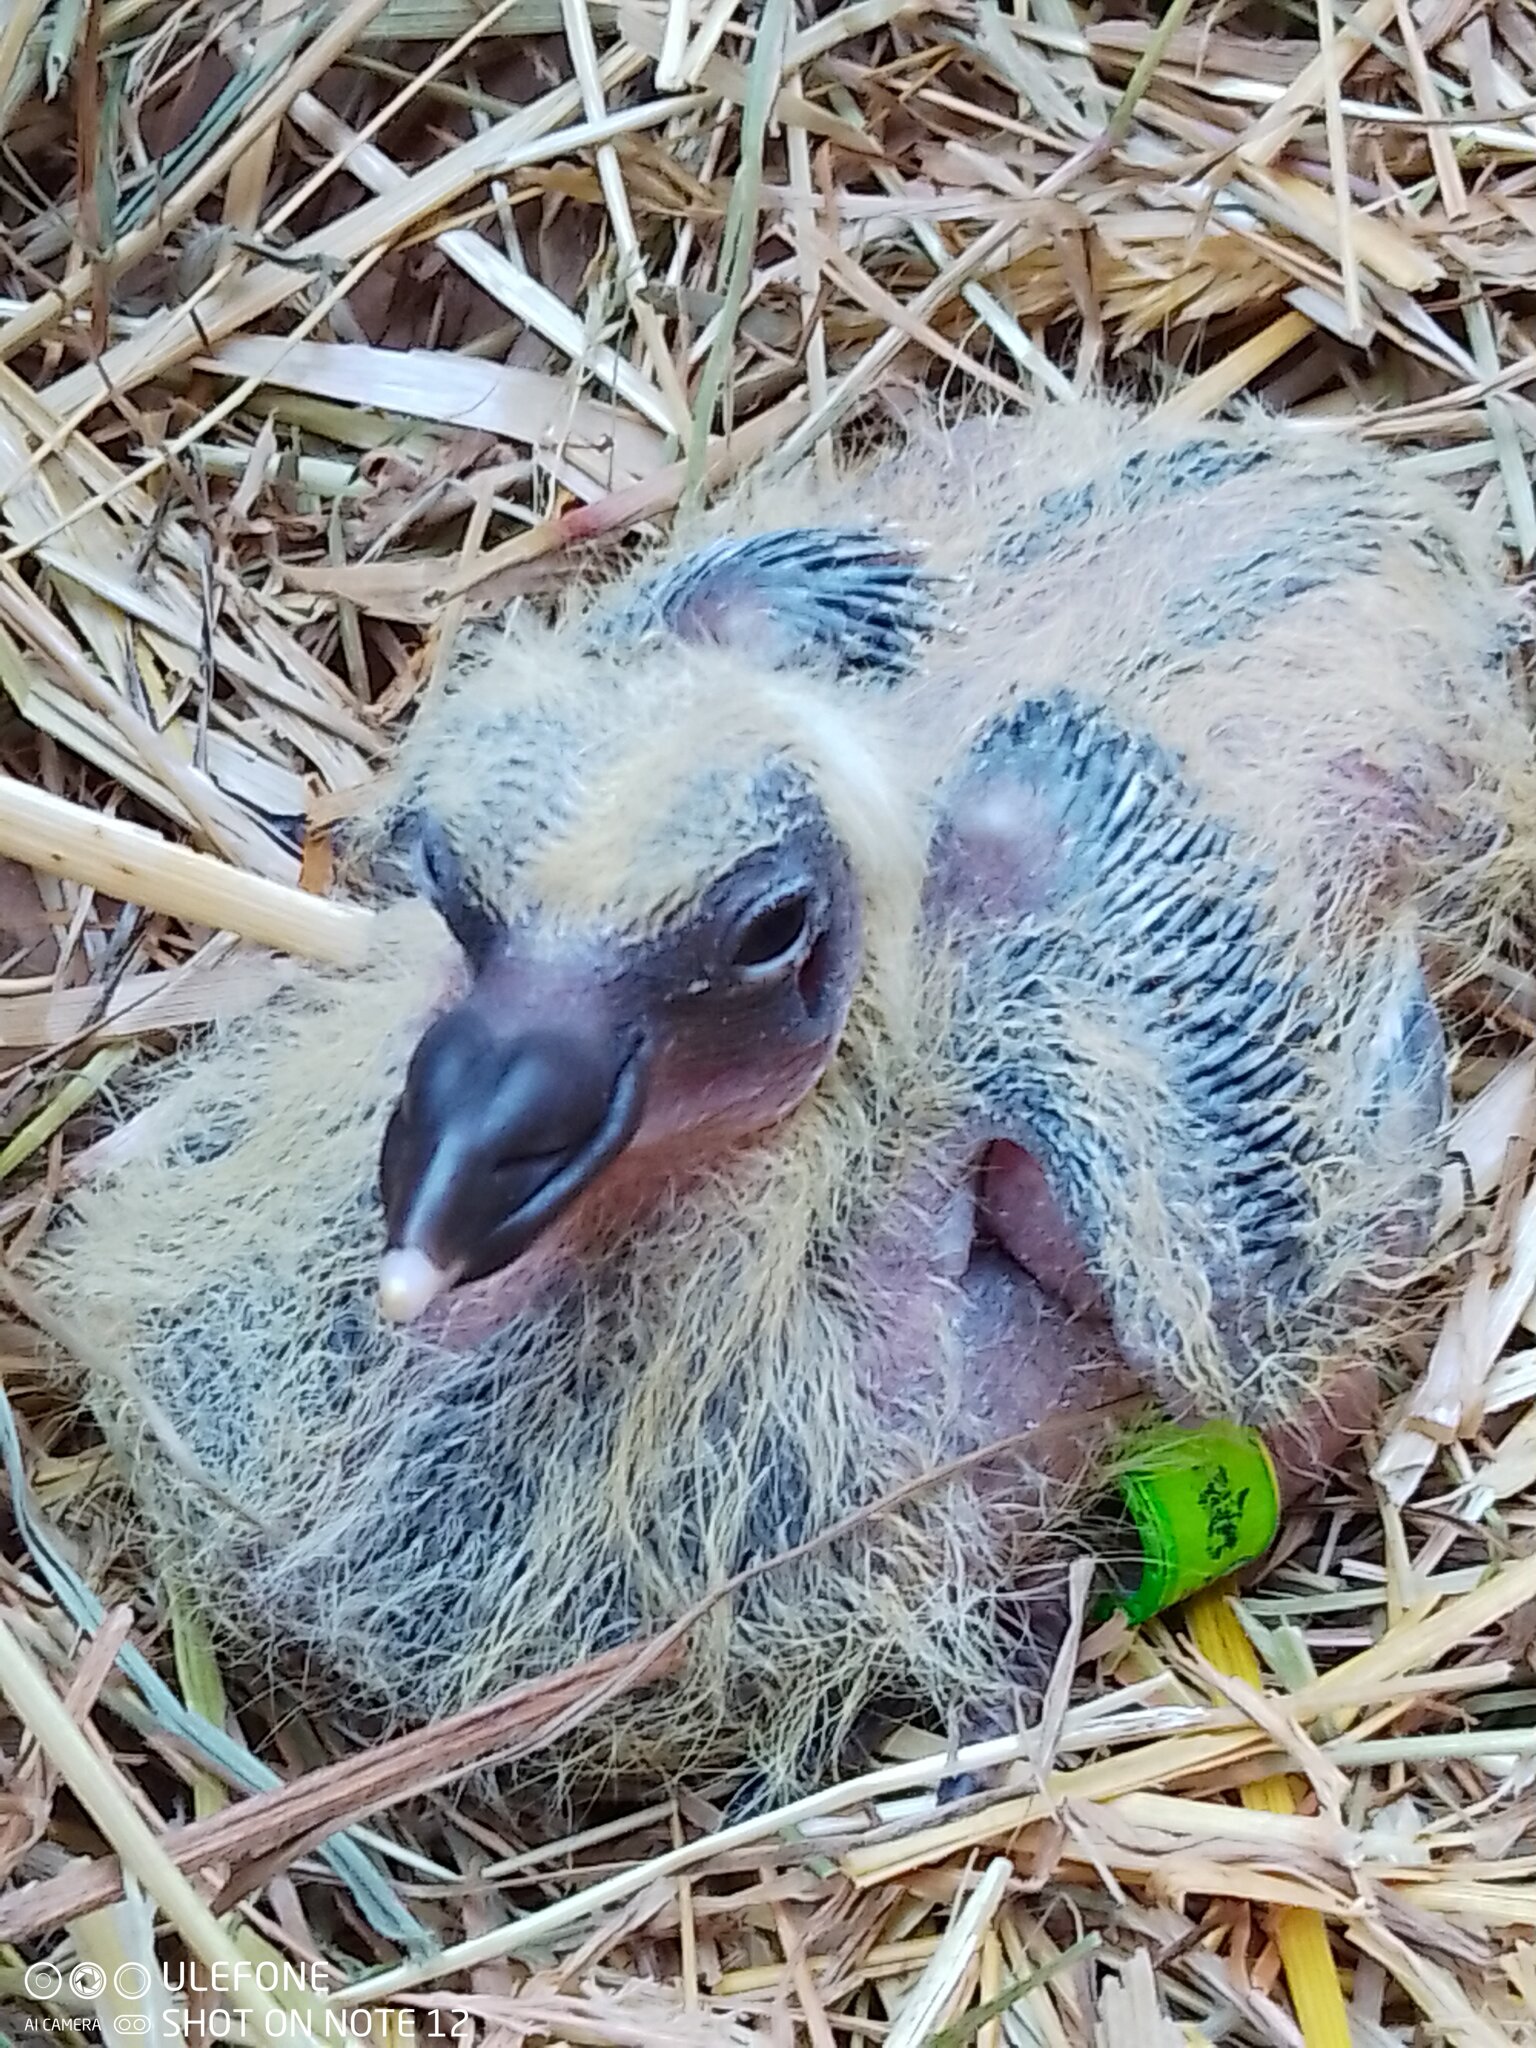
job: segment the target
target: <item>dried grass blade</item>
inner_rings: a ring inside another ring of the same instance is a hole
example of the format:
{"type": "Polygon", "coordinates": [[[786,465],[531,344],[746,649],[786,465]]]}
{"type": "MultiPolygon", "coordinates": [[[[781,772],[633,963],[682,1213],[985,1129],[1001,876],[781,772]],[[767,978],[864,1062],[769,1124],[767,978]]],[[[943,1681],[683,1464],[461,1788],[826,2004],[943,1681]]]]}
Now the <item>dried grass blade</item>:
{"type": "Polygon", "coordinates": [[[907,1996],[887,2037],[887,2048],[922,2048],[941,2029],[968,1976],[977,1966],[982,1943],[1013,1874],[1013,1866],[1006,1857],[996,1857],[986,1866],[959,1913],[955,1915],[914,1989],[907,1996]]]}
{"type": "MultiPolygon", "coordinates": [[[[671,432],[671,415],[662,394],[612,347],[594,343],[578,317],[565,303],[480,235],[465,229],[448,229],[437,238],[437,246],[490,295],[541,334],[589,376],[606,385],[651,424],[664,432],[671,432]]],[[[360,138],[328,107],[308,94],[294,106],[293,119],[323,145],[346,158],[348,170],[379,196],[400,192],[410,179],[379,147],[360,138]]],[[[563,86],[528,111],[531,136],[570,118],[580,106],[575,90],[563,86]]],[[[612,83],[623,78],[629,65],[604,65],[603,76],[612,83]]]]}
{"type": "Polygon", "coordinates": [[[1364,0],[1348,24],[1331,37],[1327,55],[1320,51],[1238,146],[1237,156],[1245,163],[1257,166],[1272,163],[1293,141],[1325,93],[1327,79],[1341,80],[1394,18],[1397,0],[1364,0]]]}
{"type": "MultiPolygon", "coordinates": [[[[152,1897],[193,1954],[208,1967],[236,1973],[225,1981],[238,1982],[239,1951],[185,1875],[173,1864],[139,1812],[119,1773],[99,1754],[65,1710],[41,1667],[4,1617],[0,1615],[0,1688],[17,1716],[144,1890],[152,1897]]],[[[272,2000],[258,1982],[243,1986],[243,1995],[271,2038],[315,2038],[272,2000]]]]}
{"type": "MultiPolygon", "coordinates": [[[[271,125],[281,120],[292,97],[317,82],[348,50],[363,26],[381,9],[384,0],[349,0],[300,55],[292,60],[271,92],[258,102],[222,146],[195,173],[164,198],[152,223],[118,239],[109,268],[117,275],[156,252],[168,232],[191,218],[204,198],[214,191],[248,148],[271,125]]],[[[89,275],[77,270],[65,284],[47,293],[0,327],[0,363],[40,338],[86,296],[92,284],[89,275]]],[[[105,397],[104,378],[93,364],[80,383],[95,398],[105,397]]]]}
{"type": "Polygon", "coordinates": [[[725,389],[754,252],[762,183],[764,146],[768,122],[782,74],[790,20],[788,0],[765,0],[756,24],[756,37],[740,131],[740,158],[722,230],[719,260],[722,304],[713,341],[698,383],[687,447],[687,479],[682,500],[685,511],[699,502],[705,485],[706,450],[725,389]]]}

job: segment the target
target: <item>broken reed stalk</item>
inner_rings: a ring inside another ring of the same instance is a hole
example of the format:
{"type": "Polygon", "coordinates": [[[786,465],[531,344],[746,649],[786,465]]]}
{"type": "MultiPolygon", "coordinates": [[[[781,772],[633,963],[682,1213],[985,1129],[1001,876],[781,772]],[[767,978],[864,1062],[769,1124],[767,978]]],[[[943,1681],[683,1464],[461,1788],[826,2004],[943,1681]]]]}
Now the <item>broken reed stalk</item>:
{"type": "Polygon", "coordinates": [[[373,914],[363,908],[329,901],[276,881],[237,869],[197,850],[167,841],[149,829],[95,811],[10,777],[0,777],[0,853],[57,877],[196,925],[231,932],[249,941],[331,964],[356,966],[367,955],[373,914]]]}

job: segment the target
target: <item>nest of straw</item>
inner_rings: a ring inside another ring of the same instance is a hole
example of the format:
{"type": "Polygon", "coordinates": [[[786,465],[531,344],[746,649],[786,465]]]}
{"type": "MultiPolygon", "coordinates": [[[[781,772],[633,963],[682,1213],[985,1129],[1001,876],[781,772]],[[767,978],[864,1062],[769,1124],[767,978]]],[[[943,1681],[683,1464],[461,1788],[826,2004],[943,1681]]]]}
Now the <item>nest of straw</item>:
{"type": "MultiPolygon", "coordinates": [[[[1536,551],[1529,455],[1536,423],[1536,26],[1517,0],[1361,0],[1358,6],[1054,0],[307,0],[12,0],[0,16],[0,803],[0,1224],[11,1273],[109,1120],[112,1075],[188,1027],[262,1000],[290,954],[352,958],[359,916],[326,898],[332,842],[465,620],[557,579],[575,543],[625,539],[736,472],[830,454],[857,417],[928,387],[1039,404],[1107,380],[1192,419],[1255,396],[1315,431],[1365,433],[1500,509],[1515,571],[1536,551]]],[[[1404,1397],[1362,1462],[1290,1524],[1261,1575],[1137,1633],[1076,1618],[1038,1718],[968,1761],[1002,1767],[992,1792],[937,1812],[943,1742],[899,1728],[875,1768],[786,1809],[727,1824],[726,1790],[617,1810],[554,1842],[532,1816],[465,1796],[462,1780],[667,1666],[678,1640],[651,1642],[407,1738],[361,1751],[272,1702],[231,1697],[197,1628],[118,1545],[99,1451],[44,1379],[22,1289],[9,1282],[0,1661],[0,2023],[18,2038],[87,2025],[165,2047],[192,2034],[593,2044],[1275,2044],[1536,2042],[1536,1186],[1536,988],[1514,960],[1474,993],[1439,1259],[1404,1397]]]]}

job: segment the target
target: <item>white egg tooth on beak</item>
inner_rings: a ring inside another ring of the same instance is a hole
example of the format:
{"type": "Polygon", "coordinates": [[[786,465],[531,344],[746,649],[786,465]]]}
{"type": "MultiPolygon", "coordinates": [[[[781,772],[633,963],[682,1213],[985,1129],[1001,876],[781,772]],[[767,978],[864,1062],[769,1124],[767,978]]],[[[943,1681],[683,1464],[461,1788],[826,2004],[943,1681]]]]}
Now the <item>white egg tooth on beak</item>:
{"type": "Polygon", "coordinates": [[[390,1322],[402,1324],[415,1320],[435,1299],[452,1285],[455,1277],[452,1271],[439,1268],[419,1249],[407,1247],[386,1252],[379,1267],[378,1300],[381,1313],[390,1322]]]}

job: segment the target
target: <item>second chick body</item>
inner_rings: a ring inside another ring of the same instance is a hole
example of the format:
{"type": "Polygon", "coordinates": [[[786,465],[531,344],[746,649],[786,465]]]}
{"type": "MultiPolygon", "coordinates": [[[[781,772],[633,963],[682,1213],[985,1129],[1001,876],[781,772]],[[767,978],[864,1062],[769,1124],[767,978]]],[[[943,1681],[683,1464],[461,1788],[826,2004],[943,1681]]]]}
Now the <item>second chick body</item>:
{"type": "Polygon", "coordinates": [[[1378,1284],[1421,1244],[1436,1191],[1445,1059],[1422,965],[1446,972],[1481,947],[1522,864],[1531,745],[1505,672],[1511,624],[1490,551],[1450,503],[1385,465],[1266,429],[1180,431],[1089,408],[920,436],[898,459],[786,520],[787,497],[729,508],[729,527],[558,624],[482,631],[409,741],[372,831],[379,886],[399,849],[418,863],[365,971],[303,974],[279,1003],[180,1058],[141,1153],[83,1197],[46,1256],[43,1284],[97,1366],[91,1386],[165,1560],[262,1647],[295,1650],[387,1717],[417,1720],[660,1626],[743,1567],[816,1537],[955,1454],[1031,1429],[1041,1445],[895,1503],[721,1601],[696,1629],[686,1678],[616,1705],[566,1759],[586,1771],[708,1769],[745,1755],[782,1776],[814,1768],[873,1697],[974,1706],[1015,1682],[1039,1576],[1061,1557],[1050,1492],[1090,1440],[1059,1419],[1139,1387],[1186,1411],[1281,1423],[1383,1335],[1378,1284]],[[374,1275],[387,1226],[396,1307],[421,1311],[407,1327],[378,1314],[374,1275]]]}

